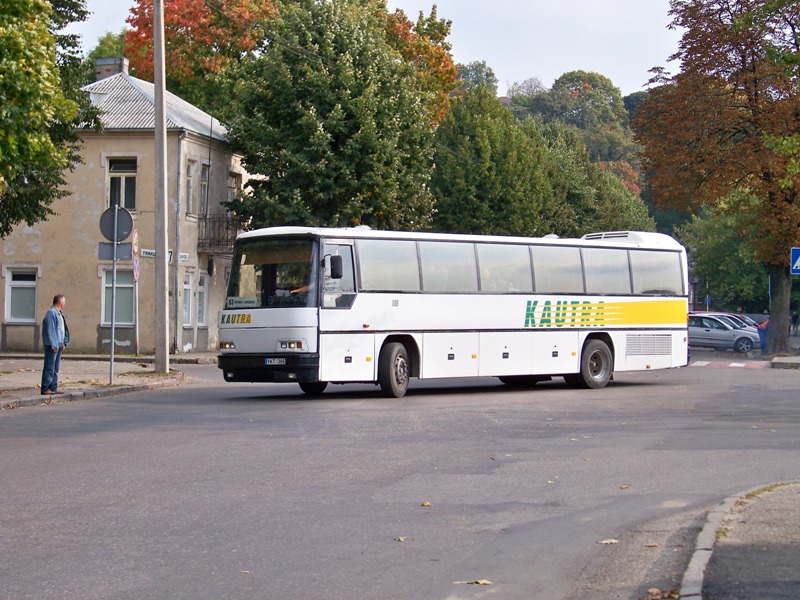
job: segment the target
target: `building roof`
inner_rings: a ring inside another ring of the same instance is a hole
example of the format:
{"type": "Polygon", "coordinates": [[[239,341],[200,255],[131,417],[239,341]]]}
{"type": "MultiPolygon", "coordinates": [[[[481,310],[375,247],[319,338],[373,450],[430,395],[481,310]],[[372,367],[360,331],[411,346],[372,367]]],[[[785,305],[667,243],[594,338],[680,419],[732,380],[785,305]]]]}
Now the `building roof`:
{"type": "MultiPolygon", "coordinates": [[[[104,112],[100,117],[106,130],[155,130],[155,85],[124,73],[119,73],[83,87],[83,91],[89,92],[92,103],[104,112]]],[[[165,98],[167,128],[187,131],[221,141],[225,140],[226,129],[217,119],[171,93],[166,91],[165,98]]]]}

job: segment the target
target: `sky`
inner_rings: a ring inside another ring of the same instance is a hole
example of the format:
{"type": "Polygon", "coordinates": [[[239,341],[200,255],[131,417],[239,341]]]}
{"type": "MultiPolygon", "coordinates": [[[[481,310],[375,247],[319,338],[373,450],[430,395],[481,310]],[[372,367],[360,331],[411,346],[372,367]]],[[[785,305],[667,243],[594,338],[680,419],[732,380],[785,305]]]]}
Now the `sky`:
{"type": "MultiPolygon", "coordinates": [[[[535,77],[548,87],[562,74],[576,70],[593,71],[605,76],[625,95],[645,89],[651,67],[662,66],[674,72],[674,65],[667,60],[677,49],[680,33],[669,29],[669,0],[436,0],[438,17],[452,21],[450,40],[454,57],[457,63],[485,62],[496,74],[500,94],[504,94],[510,84],[535,77]]],[[[133,0],[86,0],[91,15],[87,21],[70,27],[67,31],[84,35],[84,51],[88,52],[106,32],[119,32],[124,26],[133,0]]],[[[421,10],[428,16],[434,0],[388,0],[389,10],[401,9],[415,22],[421,10]]]]}

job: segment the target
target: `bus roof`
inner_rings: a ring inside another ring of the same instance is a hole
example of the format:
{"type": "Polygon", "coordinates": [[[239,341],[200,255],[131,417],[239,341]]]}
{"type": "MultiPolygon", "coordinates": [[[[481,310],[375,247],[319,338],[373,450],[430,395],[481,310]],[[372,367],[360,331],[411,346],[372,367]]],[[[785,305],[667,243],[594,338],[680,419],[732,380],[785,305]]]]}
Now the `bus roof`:
{"type": "Polygon", "coordinates": [[[280,226],[253,230],[239,234],[238,239],[292,236],[358,239],[388,239],[434,241],[452,241],[510,243],[571,245],[592,246],[627,246],[684,250],[682,246],[673,238],[667,235],[653,232],[625,231],[590,233],[580,238],[560,238],[554,235],[538,237],[491,236],[487,235],[375,230],[365,226],[346,228],[335,228],[292,226],[280,226]]]}

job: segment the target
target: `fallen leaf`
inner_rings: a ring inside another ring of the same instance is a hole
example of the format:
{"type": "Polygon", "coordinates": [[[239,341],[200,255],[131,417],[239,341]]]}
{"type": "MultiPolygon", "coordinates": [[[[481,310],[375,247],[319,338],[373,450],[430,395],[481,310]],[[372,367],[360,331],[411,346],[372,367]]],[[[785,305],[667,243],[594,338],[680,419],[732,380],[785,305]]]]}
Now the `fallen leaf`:
{"type": "Polygon", "coordinates": [[[678,590],[674,590],[665,591],[658,588],[651,588],[647,590],[647,595],[639,599],[642,600],[678,600],[680,596],[678,590]]]}
{"type": "Polygon", "coordinates": [[[620,486],[621,491],[622,490],[626,490],[629,489],[629,485],[625,484],[624,484],[620,486]]]}
{"type": "Polygon", "coordinates": [[[482,579],[483,580],[460,581],[451,582],[456,585],[492,585],[492,582],[488,580],[482,579]]]}
{"type": "Polygon", "coordinates": [[[647,548],[658,548],[659,546],[659,544],[655,543],[645,544],[646,549],[647,548]]]}
{"type": "Polygon", "coordinates": [[[429,501],[425,501],[420,505],[423,507],[430,507],[432,506],[430,502],[429,501]]]}
{"type": "Polygon", "coordinates": [[[404,542],[408,541],[408,537],[404,536],[396,536],[394,539],[394,541],[400,542],[404,542]]]}
{"type": "Polygon", "coordinates": [[[619,544],[619,540],[613,539],[607,539],[605,540],[599,541],[598,544],[607,545],[619,544]]]}

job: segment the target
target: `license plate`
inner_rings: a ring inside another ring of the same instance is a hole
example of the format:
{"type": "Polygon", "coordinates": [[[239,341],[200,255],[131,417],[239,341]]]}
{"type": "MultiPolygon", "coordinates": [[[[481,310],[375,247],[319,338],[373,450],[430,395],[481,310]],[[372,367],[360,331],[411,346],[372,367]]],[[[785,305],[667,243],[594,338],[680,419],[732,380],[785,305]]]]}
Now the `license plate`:
{"type": "Polygon", "coordinates": [[[284,358],[266,358],[265,361],[265,365],[269,366],[270,365],[286,365],[286,359],[284,358]]]}

